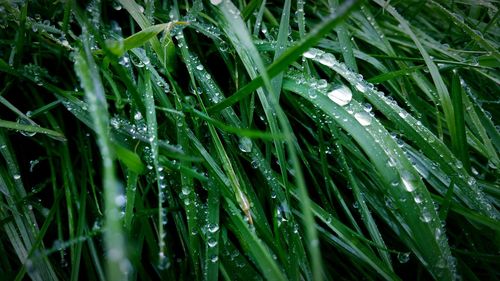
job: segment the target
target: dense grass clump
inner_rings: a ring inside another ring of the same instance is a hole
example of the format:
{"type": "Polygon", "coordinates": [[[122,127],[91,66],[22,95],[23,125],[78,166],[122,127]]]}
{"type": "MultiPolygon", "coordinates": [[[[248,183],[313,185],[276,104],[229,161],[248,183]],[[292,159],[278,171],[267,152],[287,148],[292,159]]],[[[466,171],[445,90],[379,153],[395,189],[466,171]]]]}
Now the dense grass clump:
{"type": "Polygon", "coordinates": [[[27,1],[0,1],[0,279],[5,280],[452,280],[499,280],[500,132],[497,121],[500,96],[498,3],[494,1],[409,1],[197,0],[27,1]]]}

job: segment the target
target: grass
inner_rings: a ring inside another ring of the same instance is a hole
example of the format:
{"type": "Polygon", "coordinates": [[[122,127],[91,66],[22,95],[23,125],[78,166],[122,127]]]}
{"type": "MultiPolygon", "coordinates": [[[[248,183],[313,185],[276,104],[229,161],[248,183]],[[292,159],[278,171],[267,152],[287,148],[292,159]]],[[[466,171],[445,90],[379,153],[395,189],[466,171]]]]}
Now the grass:
{"type": "Polygon", "coordinates": [[[498,8],[496,1],[265,1],[158,1],[119,0],[115,1],[0,1],[0,234],[0,272],[6,280],[304,280],[495,280],[499,279],[500,133],[497,123],[500,78],[498,8]]]}

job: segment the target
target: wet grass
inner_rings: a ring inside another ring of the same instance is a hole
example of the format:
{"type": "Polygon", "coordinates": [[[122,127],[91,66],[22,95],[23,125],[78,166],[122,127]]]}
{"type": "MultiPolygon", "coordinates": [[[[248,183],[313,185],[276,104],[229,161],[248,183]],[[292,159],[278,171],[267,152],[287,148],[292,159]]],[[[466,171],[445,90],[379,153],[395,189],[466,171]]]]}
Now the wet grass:
{"type": "Polygon", "coordinates": [[[499,96],[498,5],[493,1],[288,1],[147,1],[121,0],[117,1],[64,2],[14,1],[0,3],[0,199],[1,275],[8,280],[262,280],[380,280],[495,280],[499,278],[499,164],[500,136],[497,124],[499,96]]]}

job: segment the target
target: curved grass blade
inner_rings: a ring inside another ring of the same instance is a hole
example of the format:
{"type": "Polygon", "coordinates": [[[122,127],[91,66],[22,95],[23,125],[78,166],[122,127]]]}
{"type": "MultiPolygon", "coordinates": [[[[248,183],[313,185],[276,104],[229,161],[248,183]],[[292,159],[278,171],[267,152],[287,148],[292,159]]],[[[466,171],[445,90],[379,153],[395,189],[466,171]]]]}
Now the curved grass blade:
{"type": "Polygon", "coordinates": [[[375,118],[366,113],[361,105],[353,100],[344,106],[335,103],[323,92],[319,92],[310,85],[300,75],[286,78],[284,82],[284,88],[298,94],[316,106],[334,120],[341,127],[349,133],[368,156],[370,160],[377,170],[384,183],[385,192],[397,201],[399,213],[403,221],[398,222],[405,230],[412,239],[413,245],[409,245],[415,252],[423,264],[431,274],[437,278],[445,280],[452,280],[455,273],[455,267],[447,241],[442,237],[436,237],[436,231],[442,233],[441,222],[435,209],[429,193],[413,167],[402,151],[386,130],[375,118]],[[423,200],[419,204],[414,200],[414,196],[421,196],[423,200]],[[311,91],[316,91],[316,95],[310,95],[311,91]]]}
{"type": "Polygon", "coordinates": [[[319,63],[329,67],[343,77],[356,88],[379,110],[389,119],[391,120],[406,134],[407,138],[415,142],[419,148],[423,150],[428,157],[439,164],[447,174],[451,176],[454,183],[458,185],[457,196],[470,207],[483,213],[493,218],[498,217],[498,211],[494,209],[475,184],[470,184],[470,177],[466,178],[463,176],[468,174],[463,165],[451,152],[444,143],[417,120],[407,112],[385,96],[383,92],[377,91],[372,84],[368,83],[352,72],[343,64],[339,63],[334,56],[313,48],[315,55],[313,59],[319,63]]]}

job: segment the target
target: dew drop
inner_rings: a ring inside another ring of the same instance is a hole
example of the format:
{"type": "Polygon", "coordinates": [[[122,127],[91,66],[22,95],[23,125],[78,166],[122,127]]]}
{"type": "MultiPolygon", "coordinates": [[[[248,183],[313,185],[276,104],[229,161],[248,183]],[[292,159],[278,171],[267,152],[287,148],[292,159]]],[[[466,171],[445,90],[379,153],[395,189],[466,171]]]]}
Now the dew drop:
{"type": "Polygon", "coordinates": [[[134,116],[134,119],[138,121],[142,119],[143,117],[141,113],[141,112],[138,111],[134,116]]]}
{"type": "Polygon", "coordinates": [[[216,239],[214,238],[209,238],[207,242],[207,245],[211,248],[215,247],[218,243],[216,239]]]}
{"type": "Polygon", "coordinates": [[[129,67],[130,66],[130,62],[129,58],[125,57],[123,57],[119,59],[119,64],[125,67],[129,67]]]}
{"type": "Polygon", "coordinates": [[[424,210],[421,217],[420,216],[420,220],[426,223],[430,222],[432,218],[430,212],[426,210],[424,210]]]}
{"type": "Polygon", "coordinates": [[[364,93],[365,93],[367,89],[366,88],[362,83],[359,83],[355,85],[355,87],[359,92],[364,93]]]}
{"type": "Polygon", "coordinates": [[[363,126],[367,126],[371,124],[372,120],[372,118],[369,113],[365,112],[359,112],[354,115],[354,116],[357,121],[363,126]]]}
{"type": "Polygon", "coordinates": [[[12,177],[16,180],[17,180],[21,178],[22,177],[18,174],[17,174],[12,177]]]}
{"type": "MultiPolygon", "coordinates": [[[[39,126],[34,123],[34,122],[29,119],[23,118],[18,118],[16,122],[22,125],[28,125],[39,126]]],[[[22,131],[21,129],[20,133],[25,136],[30,137],[34,137],[32,136],[36,135],[36,132],[34,132],[22,131]]]]}
{"type": "Polygon", "coordinates": [[[323,55],[323,52],[317,49],[311,49],[309,50],[302,55],[307,58],[313,59],[321,55],[322,53],[323,55]]]}
{"type": "Polygon", "coordinates": [[[372,111],[372,105],[368,103],[365,104],[363,109],[367,112],[368,112],[368,113],[372,111]]]}
{"type": "Polygon", "coordinates": [[[407,263],[409,261],[410,257],[410,253],[409,252],[403,253],[401,252],[397,254],[398,261],[401,263],[407,263]]]}
{"type": "Polygon", "coordinates": [[[209,224],[208,230],[210,233],[214,233],[218,231],[219,229],[219,225],[217,224],[211,224],[210,226],[209,224]]]}
{"type": "Polygon", "coordinates": [[[435,232],[435,236],[436,240],[439,240],[442,234],[442,230],[439,228],[437,228],[435,232]]]}
{"type": "Polygon", "coordinates": [[[218,5],[222,3],[223,0],[210,0],[210,3],[214,5],[218,5]]]}
{"type": "Polygon", "coordinates": [[[472,186],[476,184],[476,180],[475,178],[471,176],[471,178],[470,176],[467,182],[469,186],[472,186]]]}
{"type": "Polygon", "coordinates": [[[126,197],[123,195],[118,195],[115,199],[115,204],[118,206],[123,206],[126,202],[126,197]]]}
{"type": "Polygon", "coordinates": [[[336,61],[335,56],[329,53],[325,53],[321,55],[318,61],[322,64],[328,67],[333,67],[336,61]]]}
{"type": "Polygon", "coordinates": [[[247,153],[251,152],[253,144],[252,143],[251,139],[250,139],[247,137],[243,137],[239,139],[239,144],[238,146],[241,151],[247,153]]]}
{"type": "Polygon", "coordinates": [[[311,99],[315,99],[317,97],[317,93],[315,89],[311,88],[310,90],[309,88],[308,95],[311,99]]]}
{"type": "Polygon", "coordinates": [[[416,186],[411,182],[415,180],[415,178],[413,174],[411,172],[407,171],[403,171],[401,174],[402,181],[405,189],[409,192],[411,192],[415,191],[416,187],[416,186]]]}
{"type": "Polygon", "coordinates": [[[328,93],[328,97],[334,102],[341,106],[344,106],[348,104],[352,99],[352,92],[347,86],[343,85],[342,86],[336,89],[335,89],[328,93]]]}
{"type": "Polygon", "coordinates": [[[30,172],[33,172],[34,167],[39,163],[39,160],[37,159],[35,160],[30,160],[30,172]]]}
{"type": "Polygon", "coordinates": [[[168,269],[170,267],[170,263],[168,259],[165,255],[163,251],[161,251],[159,252],[158,267],[161,271],[162,270],[168,269]]]}
{"type": "Polygon", "coordinates": [[[321,79],[318,81],[317,88],[319,89],[323,89],[327,87],[328,87],[328,83],[325,79],[321,79]]]}
{"type": "Polygon", "coordinates": [[[187,196],[188,195],[192,192],[191,191],[187,186],[183,186],[181,191],[183,195],[187,196]]]}
{"type": "Polygon", "coordinates": [[[117,2],[113,1],[112,5],[113,9],[114,9],[118,11],[122,9],[122,6],[117,2]]]}

